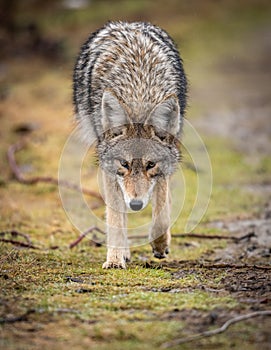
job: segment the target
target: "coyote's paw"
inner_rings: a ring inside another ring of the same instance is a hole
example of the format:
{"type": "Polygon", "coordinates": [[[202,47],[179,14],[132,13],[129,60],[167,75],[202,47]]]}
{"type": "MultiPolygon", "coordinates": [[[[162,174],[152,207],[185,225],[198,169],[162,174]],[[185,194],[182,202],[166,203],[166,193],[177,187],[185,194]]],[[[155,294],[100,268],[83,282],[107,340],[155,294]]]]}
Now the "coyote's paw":
{"type": "Polygon", "coordinates": [[[169,249],[167,246],[165,249],[161,251],[159,249],[159,251],[155,249],[153,249],[153,254],[155,258],[162,259],[166,258],[166,255],[169,254],[169,249]]]}
{"type": "Polygon", "coordinates": [[[102,267],[105,269],[114,268],[125,269],[126,267],[125,261],[130,258],[130,254],[129,249],[123,249],[113,248],[109,248],[107,254],[107,259],[105,263],[104,263],[102,267]]]}
{"type": "Polygon", "coordinates": [[[130,262],[131,258],[131,256],[130,249],[128,248],[126,248],[124,254],[124,258],[125,262],[130,262]]]}
{"type": "Polygon", "coordinates": [[[166,255],[169,254],[170,234],[169,230],[166,234],[162,235],[151,242],[152,249],[154,257],[159,258],[157,259],[162,259],[166,258],[166,255]]]}
{"type": "Polygon", "coordinates": [[[111,261],[107,261],[103,263],[102,268],[105,269],[109,269],[113,268],[118,269],[126,269],[126,265],[124,261],[122,262],[111,261]]]}

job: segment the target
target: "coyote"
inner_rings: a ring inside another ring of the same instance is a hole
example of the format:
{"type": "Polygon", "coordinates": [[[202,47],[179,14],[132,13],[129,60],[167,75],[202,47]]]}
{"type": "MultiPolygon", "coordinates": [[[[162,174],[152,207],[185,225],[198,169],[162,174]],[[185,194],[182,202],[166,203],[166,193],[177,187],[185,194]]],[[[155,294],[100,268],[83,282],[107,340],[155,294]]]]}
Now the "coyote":
{"type": "Polygon", "coordinates": [[[161,259],[169,253],[170,235],[170,210],[169,177],[174,171],[180,158],[179,143],[186,104],[187,83],[181,59],[173,41],[166,32],[158,27],[148,23],[109,22],[105,26],[93,33],[82,47],[74,69],[74,99],[76,119],[86,141],[96,139],[98,159],[102,172],[107,225],[107,258],[102,268],[126,268],[126,263],[130,258],[129,246],[127,236],[127,210],[138,211],[144,208],[152,197],[152,222],[149,238],[155,257],[161,259]]]}

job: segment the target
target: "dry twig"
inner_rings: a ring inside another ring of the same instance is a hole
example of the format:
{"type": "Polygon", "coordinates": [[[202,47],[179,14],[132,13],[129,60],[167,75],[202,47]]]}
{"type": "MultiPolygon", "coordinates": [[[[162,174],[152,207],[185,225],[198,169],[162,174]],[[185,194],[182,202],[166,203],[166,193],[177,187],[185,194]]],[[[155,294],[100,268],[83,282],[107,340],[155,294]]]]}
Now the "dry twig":
{"type": "MultiPolygon", "coordinates": [[[[42,309],[35,310],[37,309],[28,309],[24,314],[17,316],[2,318],[0,320],[0,324],[13,323],[25,321],[28,321],[28,317],[30,314],[39,313],[39,314],[44,313],[47,311],[42,309]]],[[[55,313],[72,313],[76,314],[80,312],[79,311],[71,308],[57,308],[52,311],[55,313]]]]}
{"type": "Polygon", "coordinates": [[[219,239],[232,240],[238,242],[245,239],[250,238],[255,236],[255,234],[254,232],[250,232],[240,237],[233,236],[221,235],[211,235],[207,234],[189,233],[181,234],[175,233],[177,234],[172,234],[172,237],[179,238],[190,238],[209,239],[219,239]]]}
{"type": "Polygon", "coordinates": [[[98,199],[103,200],[100,194],[96,192],[79,186],[71,183],[67,181],[61,181],[56,178],[48,176],[39,176],[27,178],[23,175],[18,166],[15,157],[15,153],[23,149],[25,144],[24,142],[19,142],[10,146],[9,147],[7,153],[8,162],[12,172],[18,182],[25,184],[32,185],[40,182],[53,184],[62,186],[80,192],[98,199]]]}
{"type": "MultiPolygon", "coordinates": [[[[255,236],[254,232],[249,232],[249,233],[239,237],[226,235],[215,235],[195,233],[179,233],[171,234],[172,238],[189,238],[208,239],[219,239],[232,240],[236,242],[238,242],[245,239],[250,238],[255,236]]],[[[145,239],[149,237],[146,235],[134,235],[128,238],[131,239],[145,239]]]]}
{"type": "Polygon", "coordinates": [[[28,316],[31,314],[35,313],[36,311],[35,309],[31,309],[29,310],[28,310],[23,314],[19,316],[11,317],[4,318],[0,319],[0,324],[11,323],[19,322],[23,321],[27,321],[28,316]]]}
{"type": "Polygon", "coordinates": [[[76,240],[71,243],[70,242],[69,248],[71,249],[73,248],[81,242],[83,238],[84,238],[90,233],[96,231],[105,235],[105,232],[99,228],[95,226],[93,226],[91,227],[81,234],[76,240]]]}
{"type": "MultiPolygon", "coordinates": [[[[232,236],[218,235],[211,235],[192,233],[188,233],[184,234],[172,234],[172,237],[179,238],[188,238],[209,239],[220,239],[233,240],[237,242],[246,238],[250,237],[255,234],[253,233],[249,233],[243,236],[239,237],[232,236]]],[[[82,239],[88,235],[90,233],[94,231],[97,231],[105,235],[106,233],[102,230],[95,226],[92,226],[84,232],[73,242],[68,247],[72,248],[80,243],[82,239]]],[[[128,238],[132,240],[135,239],[144,239],[148,238],[148,235],[134,235],[128,238]]]]}
{"type": "Polygon", "coordinates": [[[21,241],[17,240],[4,238],[0,238],[0,242],[9,243],[13,244],[14,245],[26,248],[36,249],[40,249],[40,248],[34,245],[27,234],[23,233],[13,230],[9,231],[6,231],[0,232],[0,236],[3,237],[7,235],[11,235],[13,237],[22,237],[24,238],[26,242],[21,241]]]}
{"type": "Polygon", "coordinates": [[[163,343],[160,348],[170,348],[177,345],[190,342],[192,341],[201,339],[207,337],[213,336],[224,332],[233,324],[252,318],[260,316],[271,316],[271,310],[268,310],[264,311],[258,311],[244,315],[241,315],[230,319],[226,322],[220,327],[213,330],[207,331],[188,337],[175,339],[171,341],[163,343]]]}

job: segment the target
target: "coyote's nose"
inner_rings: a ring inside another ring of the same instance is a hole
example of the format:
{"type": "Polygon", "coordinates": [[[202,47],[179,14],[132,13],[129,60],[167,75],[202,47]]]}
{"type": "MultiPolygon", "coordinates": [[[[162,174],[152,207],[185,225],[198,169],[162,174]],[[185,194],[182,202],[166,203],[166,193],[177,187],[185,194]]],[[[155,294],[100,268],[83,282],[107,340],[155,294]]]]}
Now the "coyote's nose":
{"type": "Polygon", "coordinates": [[[130,208],[135,211],[139,211],[143,206],[143,202],[140,200],[132,199],[130,202],[130,208]]]}

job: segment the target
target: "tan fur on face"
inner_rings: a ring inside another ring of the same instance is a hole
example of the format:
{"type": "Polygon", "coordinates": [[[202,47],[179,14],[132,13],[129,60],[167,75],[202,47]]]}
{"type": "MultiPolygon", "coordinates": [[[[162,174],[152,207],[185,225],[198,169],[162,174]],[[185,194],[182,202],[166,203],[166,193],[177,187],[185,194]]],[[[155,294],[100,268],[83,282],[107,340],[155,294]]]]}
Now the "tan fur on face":
{"type": "Polygon", "coordinates": [[[153,126],[140,124],[127,124],[106,130],[103,135],[103,138],[99,144],[97,150],[99,157],[101,167],[115,178],[121,189],[127,208],[130,209],[130,202],[134,199],[141,200],[144,204],[143,208],[147,205],[157,180],[161,177],[169,176],[174,170],[179,158],[179,153],[177,148],[178,140],[171,135],[165,132],[157,133],[153,126]]]}
{"type": "Polygon", "coordinates": [[[180,144],[179,140],[172,135],[163,131],[157,132],[152,125],[145,125],[139,123],[135,124],[129,124],[107,130],[106,130],[102,136],[102,140],[110,141],[114,139],[117,143],[123,139],[127,140],[131,139],[140,138],[157,141],[163,145],[168,146],[172,145],[178,149],[180,149],[180,144]]]}
{"type": "Polygon", "coordinates": [[[139,159],[134,159],[129,163],[127,161],[128,169],[120,164],[117,174],[123,178],[123,182],[124,188],[129,198],[133,199],[134,198],[143,198],[148,192],[153,183],[153,178],[159,174],[159,167],[156,163],[150,170],[148,167],[149,160],[139,159]]]}
{"type": "Polygon", "coordinates": [[[152,177],[150,177],[143,164],[142,159],[135,159],[129,164],[129,168],[119,169],[118,174],[117,182],[118,182],[122,191],[127,208],[130,208],[130,204],[131,200],[136,199],[143,201],[143,208],[148,204],[154,186],[154,182],[152,177]]]}

